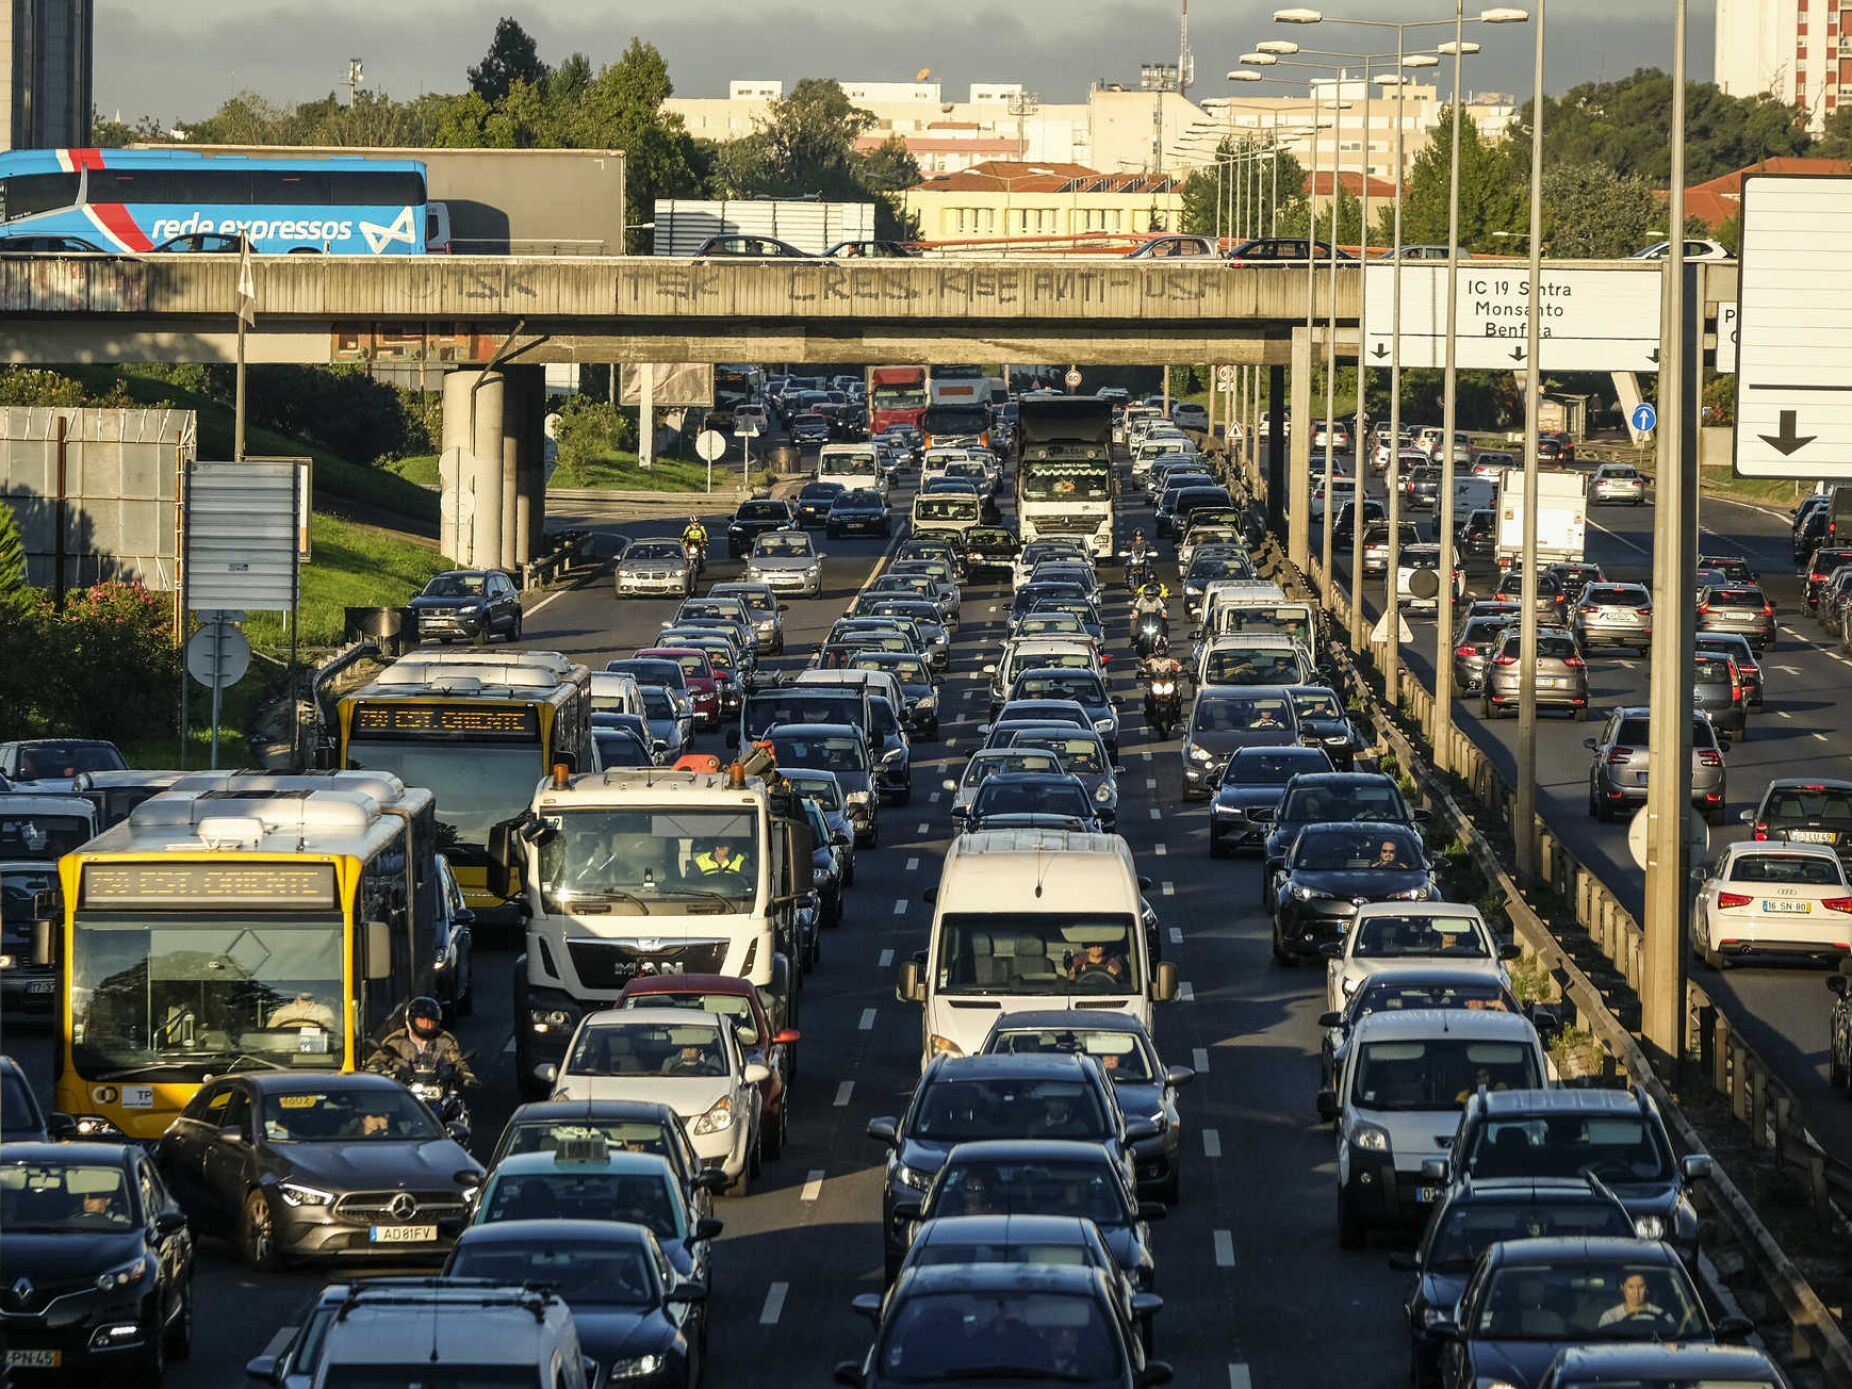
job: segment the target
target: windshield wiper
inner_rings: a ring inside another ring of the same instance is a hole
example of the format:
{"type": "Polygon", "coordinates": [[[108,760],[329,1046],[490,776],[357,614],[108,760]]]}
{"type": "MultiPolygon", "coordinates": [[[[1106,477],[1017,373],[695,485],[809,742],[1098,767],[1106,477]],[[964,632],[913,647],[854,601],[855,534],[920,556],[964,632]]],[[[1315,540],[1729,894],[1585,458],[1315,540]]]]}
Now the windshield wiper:
{"type": "Polygon", "coordinates": [[[215,1061],[217,1056],[230,1056],[232,1059],[225,1063],[221,1074],[231,1074],[247,1068],[254,1069],[282,1070],[289,1069],[281,1063],[266,1058],[243,1053],[222,1052],[215,1055],[215,1061]]]}
{"type": "Polygon", "coordinates": [[[984,1365],[963,1368],[956,1372],[957,1379],[962,1381],[977,1380],[1026,1380],[1085,1383],[1093,1377],[1076,1373],[1063,1372],[1044,1367],[984,1365]]]}
{"type": "Polygon", "coordinates": [[[580,903],[607,904],[613,901],[622,901],[635,905],[642,914],[651,915],[649,905],[641,898],[631,893],[614,888],[596,892],[582,892],[574,890],[570,902],[561,902],[556,894],[548,894],[567,912],[580,903]]]}
{"type": "Polygon", "coordinates": [[[126,1067],[113,1071],[96,1074],[92,1079],[102,1082],[119,1081],[139,1076],[201,1067],[211,1065],[217,1053],[207,1053],[199,1057],[151,1062],[126,1067]]]}

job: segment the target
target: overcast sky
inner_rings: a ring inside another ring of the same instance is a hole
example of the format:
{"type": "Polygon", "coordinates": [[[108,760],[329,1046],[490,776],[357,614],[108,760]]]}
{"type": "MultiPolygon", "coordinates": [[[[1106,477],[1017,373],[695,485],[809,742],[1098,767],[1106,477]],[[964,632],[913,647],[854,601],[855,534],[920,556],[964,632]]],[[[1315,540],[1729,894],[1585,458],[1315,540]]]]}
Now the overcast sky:
{"type": "MultiPolygon", "coordinates": [[[[904,80],[929,67],[949,99],[963,100],[972,81],[1022,81],[1049,102],[1083,102],[1093,77],[1136,84],[1139,62],[1176,61],[1179,11],[1175,0],[856,0],[853,4],[723,0],[389,0],[240,0],[97,0],[95,98],[102,113],[180,121],[204,116],[242,88],[281,102],[320,97],[344,81],[348,57],[362,57],[369,86],[402,98],[424,91],[460,91],[467,67],[484,53],[498,16],[512,13],[536,38],[544,61],[581,49],[598,65],[613,60],[637,33],[664,52],[678,96],[719,96],[731,78],[904,80]]],[[[1672,0],[1554,0],[1550,6],[1548,85],[1552,91],[1645,66],[1670,67],[1672,0]]],[[[1237,54],[1265,37],[1293,37],[1305,45],[1352,51],[1394,43],[1391,35],[1355,27],[1287,28],[1269,20],[1278,0],[1198,0],[1190,21],[1199,99],[1231,91],[1223,76],[1237,54]]],[[[1468,62],[1471,88],[1530,94],[1530,26],[1477,27],[1486,53],[1468,62]]],[[[1446,0],[1341,0],[1327,12],[1377,19],[1448,13],[1446,0]]],[[[1711,76],[1714,0],[1692,0],[1690,62],[1694,77],[1711,76]]]]}

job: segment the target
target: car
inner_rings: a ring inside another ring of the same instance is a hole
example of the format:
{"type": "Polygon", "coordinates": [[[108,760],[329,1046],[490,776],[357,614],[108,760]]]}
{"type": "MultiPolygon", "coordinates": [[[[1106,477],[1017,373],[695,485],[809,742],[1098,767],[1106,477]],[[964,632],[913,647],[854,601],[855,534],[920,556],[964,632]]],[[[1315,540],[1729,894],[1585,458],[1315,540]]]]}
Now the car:
{"type": "MultiPolygon", "coordinates": [[[[1735,255],[1720,242],[1704,238],[1686,237],[1682,253],[1686,260],[1709,261],[1726,261],[1735,259],[1735,255]]],[[[1669,257],[1672,243],[1668,240],[1659,240],[1632,254],[1630,258],[1648,260],[1663,260],[1669,257]]]]}
{"type": "Polygon", "coordinates": [[[1782,845],[1747,839],[1727,845],[1701,878],[1691,926],[1693,951],[1719,971],[1744,958],[1801,957],[1830,964],[1852,957],[1846,938],[1852,934],[1852,887],[1838,852],[1832,845],[1788,842],[1782,845]]]}
{"type": "Polygon", "coordinates": [[[203,1085],[156,1144],[154,1159],[176,1198],[201,1231],[234,1239],[251,1268],[271,1272],[295,1260],[365,1258],[401,1261],[443,1256],[468,1219],[469,1204],[482,1180],[483,1170],[463,1146],[467,1129],[445,1126],[398,1081],[381,1075],[268,1072],[221,1076],[203,1085]]]}
{"type": "Polygon", "coordinates": [[[1181,744],[1183,800],[1211,799],[1221,781],[1224,763],[1238,750],[1246,748],[1297,746],[1301,736],[1296,710],[1287,686],[1265,684],[1246,685],[1206,684],[1198,687],[1181,744]]]}
{"type": "MultiPolygon", "coordinates": [[[[1363,536],[1363,574],[1367,577],[1383,576],[1387,574],[1390,534],[1388,521],[1366,521],[1363,536]]],[[[1423,543],[1420,527],[1412,521],[1400,521],[1398,548],[1417,546],[1423,543]]]]}
{"type": "Polygon", "coordinates": [[[1403,473],[1403,484],[1407,506],[1411,508],[1432,510],[1438,507],[1442,471],[1437,465],[1425,462],[1406,469],[1403,473]]]}
{"type": "MultiPolygon", "coordinates": [[[[1806,578],[1804,590],[1806,605],[1811,613],[1818,607],[1821,590],[1833,573],[1842,568],[1852,566],[1852,548],[1821,546],[1813,551],[1806,578]]],[[[7,774],[3,756],[0,756],[0,774],[7,774]]]]}
{"type": "Polygon", "coordinates": [[[645,1099],[669,1103],[683,1119],[701,1162],[724,1173],[734,1194],[744,1194],[761,1165],[763,1116],[760,1087],[772,1075],[764,1061],[750,1061],[733,1027],[716,1015],[683,1008],[654,1006],[595,1010],[580,1021],[561,1065],[541,1068],[557,1099],[645,1099]]]}
{"type": "Polygon", "coordinates": [[[1584,587],[1571,618],[1571,632],[1584,653],[1602,647],[1625,647],[1636,650],[1643,656],[1650,655],[1653,625],[1652,597],[1645,584],[1601,582],[1584,587]]]}
{"type": "Polygon", "coordinates": [[[1234,265],[1261,268],[1292,265],[1304,268],[1309,256],[1316,261],[1354,261],[1356,257],[1323,241],[1309,241],[1303,237],[1280,237],[1270,236],[1243,241],[1228,252],[1228,261],[1234,265]]]}
{"type": "Polygon", "coordinates": [[[878,596],[869,605],[871,617],[902,619],[902,629],[910,631],[919,653],[886,653],[922,655],[930,671],[938,675],[949,671],[951,634],[946,613],[934,600],[888,594],[878,596]]]}
{"type": "Polygon", "coordinates": [[[1095,804],[1096,814],[1108,833],[1115,829],[1118,800],[1116,776],[1121,769],[1110,759],[1099,733],[1090,730],[1045,723],[1013,724],[992,726],[992,737],[998,739],[994,746],[1017,750],[1040,750],[1053,753],[1058,759],[1062,771],[1078,776],[1095,804]]]}
{"type": "Polygon", "coordinates": [[[1695,650],[1699,653],[1712,653],[1730,658],[1736,666],[1737,677],[1743,688],[1745,708],[1751,712],[1761,711],[1764,703],[1764,677],[1762,668],[1754,651],[1747,639],[1739,634],[1727,633],[1697,633],[1694,638],[1695,650]]]}
{"type": "Polygon", "coordinates": [[[1188,235],[1152,236],[1124,254],[1128,259],[1213,257],[1219,254],[1216,241],[1213,237],[1188,235]]]}
{"type": "Polygon", "coordinates": [[[885,537],[891,533],[891,523],[887,504],[881,493],[873,489],[859,489],[838,495],[826,516],[826,533],[831,538],[839,538],[853,532],[885,537]]]}
{"type": "Polygon", "coordinates": [[[1392,778],[1379,772],[1337,772],[1297,773],[1282,791],[1280,805],[1267,836],[1264,852],[1265,864],[1260,883],[1260,906],[1270,906],[1274,896],[1274,880],[1289,850],[1301,831],[1311,825],[1359,821],[1392,821],[1413,826],[1427,823],[1428,812],[1411,809],[1392,778]]]}
{"type": "MultiPolygon", "coordinates": [[[[710,627],[726,636],[735,650],[755,658],[749,664],[756,664],[756,655],[761,647],[758,620],[743,597],[710,590],[707,595],[685,598],[672,617],[660,624],[660,632],[666,633],[673,629],[691,632],[710,627]]],[[[762,586],[753,586],[753,592],[769,594],[770,590],[762,586]]]]}
{"type": "Polygon", "coordinates": [[[774,724],[763,737],[771,743],[778,768],[807,768],[833,773],[843,792],[848,818],[853,826],[855,848],[875,848],[879,842],[879,817],[873,761],[867,739],[856,725],[844,723],[774,724]]]}
{"type": "Polygon", "coordinates": [[[995,1264],[1081,1267],[1100,1271],[1117,1293],[1120,1309],[1128,1327],[1146,1316],[1149,1295],[1138,1294],[1121,1273],[1098,1227],[1085,1217],[1009,1214],[992,1216],[941,1217],[921,1227],[910,1244],[896,1282],[904,1282],[912,1270],[950,1265],[995,1264]]]}
{"type": "Polygon", "coordinates": [[[1731,632],[1747,637],[1758,654],[1774,649],[1777,642],[1777,625],[1774,606],[1760,587],[1753,585],[1733,585],[1728,587],[1708,587],[1702,595],[1697,610],[1697,630],[1705,632],[1731,632]]]}
{"type": "Polygon", "coordinates": [[[74,778],[85,772],[127,771],[127,765],[115,744],[106,740],[73,738],[41,738],[0,743],[0,779],[12,783],[32,783],[16,788],[36,792],[69,791],[74,778]]]}
{"type": "Polygon", "coordinates": [[[800,530],[780,530],[759,535],[753,542],[746,563],[746,581],[765,585],[775,592],[796,592],[808,597],[821,597],[823,590],[823,555],[818,552],[810,535],[800,530]]]}
{"type": "Polygon", "coordinates": [[[615,562],[614,583],[615,597],[660,596],[688,597],[694,590],[694,568],[679,541],[672,539],[639,539],[631,542],[615,562]]]}
{"type": "Polygon", "coordinates": [[[511,643],[521,638],[522,610],[520,594],[506,574],[493,570],[449,570],[433,576],[408,605],[417,615],[419,639],[444,644],[454,640],[470,640],[481,646],[499,634],[511,643]]]}
{"type": "Polygon", "coordinates": [[[835,242],[821,253],[824,259],[853,258],[913,258],[919,253],[904,242],[880,239],[849,239],[835,242]]]}
{"type": "MultiPolygon", "coordinates": [[[[1442,583],[1440,577],[1440,546],[1426,542],[1400,546],[1396,577],[1396,599],[1400,607],[1438,612],[1442,583]],[[1418,578],[1424,573],[1430,578],[1418,578]]],[[[1451,567],[1453,597],[1456,602],[1466,594],[1464,568],[1456,562],[1451,567]]]]}
{"type": "Polygon", "coordinates": [[[314,1348],[314,1383],[323,1386],[492,1384],[554,1389],[589,1389],[599,1367],[585,1357],[568,1305],[549,1288],[495,1285],[484,1281],[401,1277],[350,1282],[314,1348]]]}
{"type": "Polygon", "coordinates": [[[707,237],[691,254],[698,258],[803,259],[816,259],[813,256],[777,238],[769,236],[728,234],[707,237]]]}
{"type": "Polygon", "coordinates": [[[813,409],[794,414],[790,419],[788,429],[793,442],[800,448],[810,445],[821,445],[829,442],[833,436],[829,420],[822,414],[813,409]]]}
{"type": "Polygon", "coordinates": [[[1567,466],[1576,462],[1576,449],[1574,439],[1564,431],[1540,430],[1538,441],[1538,456],[1541,461],[1567,466]]]}
{"type": "MultiPolygon", "coordinates": [[[[1383,252],[1377,259],[1392,261],[1399,259],[1406,261],[1447,261],[1450,255],[1449,247],[1444,244],[1402,246],[1399,257],[1393,249],[1383,252]]],[[[1474,258],[1472,251],[1462,248],[1457,251],[1457,258],[1463,262],[1474,258]]]]}
{"type": "MultiPolygon", "coordinates": [[[[1599,735],[1583,742],[1593,756],[1589,779],[1588,812],[1600,821],[1612,820],[1619,811],[1646,804],[1650,707],[1629,705],[1613,710],[1599,735]]],[[[1691,802],[1712,823],[1720,822],[1726,801],[1727,783],[1723,753],[1731,746],[1729,738],[1718,733],[1706,713],[1693,710],[1691,802]]]]}
{"type": "Polygon", "coordinates": [[[1375,975],[1411,967],[1442,966],[1475,971],[1509,992],[1511,981],[1504,962],[1520,956],[1516,943],[1500,941],[1477,908],[1460,902],[1372,902],[1359,907],[1342,940],[1328,947],[1326,1008],[1341,1012],[1352,995],[1375,975]]]}
{"type": "Polygon", "coordinates": [[[1729,1317],[1713,1323],[1690,1276],[1669,1246],[1654,1241],[1591,1237],[1512,1239],[1491,1245],[1478,1257],[1454,1319],[1440,1321],[1433,1330],[1443,1341],[1441,1383],[1449,1389],[1464,1389],[1496,1382],[1522,1389],[1535,1389],[1560,1350],[1605,1342],[1702,1343],[1745,1337],[1752,1326],[1745,1318],[1729,1317]]]}
{"type": "Polygon", "coordinates": [[[1279,870],[1272,903],[1272,956],[1283,966],[1321,957],[1325,946],[1342,940],[1359,908],[1372,901],[1424,902],[1439,896],[1433,869],[1419,835],[1405,823],[1361,821],[1337,824],[1311,824],[1298,834],[1279,870]]]}
{"type": "MultiPolygon", "coordinates": [[[[1099,1389],[1137,1389],[1170,1383],[1173,1371],[1167,1362],[1146,1359],[1138,1332],[1126,1321],[1122,1295],[1110,1275],[1095,1268],[983,1263],[910,1269],[885,1299],[869,1293],[855,1298],[856,1309],[877,1320],[875,1340],[862,1359],[841,1361],[834,1369],[834,1382],[860,1389],[924,1383],[957,1384],[1006,1379],[1001,1370],[1018,1370],[1006,1378],[1028,1383],[1057,1381],[1099,1389]]],[[[1146,1293],[1136,1295],[1136,1313],[1148,1318],[1162,1307],[1162,1298],[1146,1293]]]]}
{"type": "Polygon", "coordinates": [[[705,1285],[677,1274],[655,1232],[640,1225],[603,1220],[523,1219],[466,1229],[451,1252],[443,1274],[449,1280],[478,1279],[501,1286],[545,1286],[569,1305],[584,1356],[598,1367],[599,1382],[696,1389],[701,1380],[706,1334],[705,1285]]]}
{"type": "Polygon", "coordinates": [[[1118,758],[1120,723],[1115,698],[1110,695],[1105,679],[1095,671],[1055,666],[1033,666],[1018,672],[1009,690],[1008,701],[1041,700],[1069,701],[1078,704],[1085,711],[1091,726],[1105,742],[1108,754],[1115,762],[1118,758]]]}
{"type": "Polygon", "coordinates": [[[1154,516],[1154,530],[1158,536],[1180,535],[1187,527],[1194,512],[1208,508],[1228,509],[1233,507],[1232,497],[1223,486],[1210,484],[1168,487],[1159,501],[1154,516]]]}
{"type": "Polygon", "coordinates": [[[929,648],[928,655],[879,651],[860,652],[850,658],[847,669],[884,673],[892,676],[898,683],[906,705],[908,731],[913,736],[929,741],[938,739],[939,721],[939,690],[934,680],[929,648]]]}
{"type": "Polygon", "coordinates": [[[1084,832],[1099,832],[1102,828],[1096,817],[1094,803],[1079,778],[1063,773],[1023,773],[1001,772],[988,777],[966,804],[954,804],[953,815],[963,832],[1012,828],[1061,828],[1084,832]]]}
{"type": "Polygon", "coordinates": [[[764,533],[790,530],[797,524],[793,505],[789,501],[749,499],[741,503],[727,525],[726,532],[729,558],[738,559],[752,551],[757,538],[764,533]]]}
{"type": "Polygon", "coordinates": [[[556,1151],[563,1142],[600,1137],[614,1150],[655,1154],[665,1158],[683,1191],[686,1203],[698,1216],[711,1213],[711,1194],[725,1188],[725,1173],[703,1165],[689,1138],[686,1125],[670,1104],[648,1100],[549,1100],[527,1102],[517,1106],[503,1126],[487,1163],[492,1171],[507,1158],[518,1154],[556,1151]]]}
{"type": "Polygon", "coordinates": [[[1032,540],[1024,544],[1012,563],[1012,588],[1018,588],[1029,581],[1040,564],[1047,560],[1062,558],[1078,559],[1091,563],[1091,556],[1083,541],[1053,538],[1032,540]]]}
{"type": "Polygon", "coordinates": [[[1587,719],[1590,709],[1587,665],[1572,634],[1563,628],[1539,626],[1536,632],[1536,664],[1530,668],[1523,668],[1521,624],[1511,623],[1494,639],[1481,688],[1481,717],[1491,720],[1517,710],[1522,688],[1531,688],[1537,709],[1553,707],[1566,710],[1572,718],[1587,719]]]}
{"type": "Polygon", "coordinates": [[[1729,654],[1711,651],[1696,651],[1693,665],[1693,705],[1708,714],[1716,728],[1740,741],[1747,737],[1747,689],[1742,681],[1734,660],[1729,654]]]}
{"type": "Polygon", "coordinates": [[[46,1370],[74,1383],[134,1382],[160,1385],[168,1359],[186,1358],[191,1348],[195,1308],[193,1231],[148,1152],[126,1143],[10,1141],[0,1147],[0,1278],[7,1290],[0,1331],[0,1378],[46,1370]]]}
{"type": "MultiPolygon", "coordinates": [[[[1562,625],[1567,616],[1569,607],[1567,592],[1561,579],[1547,570],[1537,574],[1535,606],[1540,624],[1562,625]]],[[[1514,566],[1502,575],[1494,591],[1495,597],[1514,604],[1521,604],[1523,600],[1523,577],[1518,567],[1514,566]]]]}
{"type": "Polygon", "coordinates": [[[284,1342],[282,1333],[273,1339],[268,1350],[246,1362],[245,1375],[249,1378],[284,1389],[312,1389],[329,1327],[338,1313],[349,1303],[355,1285],[343,1281],[324,1285],[295,1315],[293,1326],[286,1328],[288,1339],[284,1342]]]}
{"type": "Polygon", "coordinates": [[[1852,856],[1852,780],[1792,777],[1773,779],[1768,783],[1757,806],[1742,812],[1741,820],[1750,826],[1752,842],[1783,842],[1828,846],[1843,857],[1852,856]]]}
{"type": "MultiPolygon", "coordinates": [[[[905,1208],[920,1203],[952,1153],[968,1144],[992,1140],[1060,1139],[1063,1146],[1090,1147],[1108,1159],[1109,1167],[1128,1190],[1133,1179],[1131,1145],[1152,1135],[1147,1126],[1132,1126],[1121,1111],[1102,1067],[1075,1054],[1044,1054],[1039,1050],[1032,1054],[997,1053],[965,1057],[937,1051],[927,1063],[903,1116],[871,1119],[867,1136],[887,1147],[882,1220],[887,1280],[896,1276],[909,1241],[912,1220],[905,1208]]],[[[1038,1213],[1086,1216],[1092,1211],[1042,1211],[1038,1213]]]]}
{"type": "Polygon", "coordinates": [[[870,687],[871,722],[868,737],[874,760],[874,781],[879,795],[890,805],[911,804],[912,790],[911,750],[903,721],[904,715],[886,695],[880,694],[870,687]]]}
{"type": "Polygon", "coordinates": [[[993,1024],[979,1054],[1077,1054],[1095,1059],[1111,1082],[1119,1108],[1133,1137],[1131,1147],[1139,1193],[1175,1207],[1181,1196],[1182,1124],[1176,1093],[1196,1077],[1192,1067],[1163,1065],[1146,1026],[1133,1016],[1096,1009],[1069,1010],[1031,1010],[1008,1013],[993,1024]]]}
{"type": "Polygon", "coordinates": [[[1547,564],[1546,572],[1555,575],[1562,583],[1566,597],[1567,605],[1572,608],[1578,603],[1581,595],[1589,585],[1605,583],[1606,577],[1600,565],[1589,561],[1561,561],[1547,564]]]}
{"type": "Polygon", "coordinates": [[[1552,1361],[1537,1389],[1605,1389],[1625,1383],[1638,1389],[1673,1389],[1699,1383],[1755,1385],[1760,1389],[1788,1389],[1789,1382],[1766,1352],[1745,1346],[1709,1344],[1664,1344],[1636,1342],[1622,1345],[1576,1345],[1561,1350],[1552,1361]]]}
{"type": "Polygon", "coordinates": [[[1647,499],[1645,478],[1634,465],[1606,463],[1598,466],[1590,477],[1587,492],[1589,505],[1610,504],[1643,505],[1647,499]]]}
{"type": "Polygon", "coordinates": [[[1497,1010],[1529,1016],[1541,1037],[1548,1038],[1561,1027],[1553,1012],[1518,1002],[1510,987],[1480,961],[1446,965],[1418,960],[1382,965],[1345,998],[1341,1007],[1321,1014],[1317,1022],[1321,1030],[1320,1088],[1334,1088],[1347,1041],[1359,1022],[1375,1012],[1426,1009],[1497,1010]]]}
{"type": "Polygon", "coordinates": [[[1509,616],[1480,615],[1466,617],[1453,644],[1453,659],[1456,693],[1461,698],[1483,692],[1487,670],[1506,629],[1512,620],[1509,616]]]}
{"type": "Polygon", "coordinates": [[[469,908],[446,855],[434,855],[437,880],[437,908],[434,934],[436,947],[433,978],[433,993],[444,1009],[446,1025],[454,1025],[455,1019],[471,1015],[474,1007],[474,912],[469,908]]]}
{"type": "Polygon", "coordinates": [[[813,481],[805,484],[800,490],[795,501],[795,511],[799,525],[808,526],[822,525],[836,497],[848,490],[843,483],[832,481],[813,481]]]}
{"type": "Polygon", "coordinates": [[[723,582],[713,584],[706,595],[709,600],[727,598],[738,600],[744,610],[743,615],[751,629],[756,650],[765,654],[782,654],[785,647],[784,617],[787,605],[781,604],[770,585],[753,582],[723,582]]]}
{"type": "Polygon", "coordinates": [[[34,236],[10,236],[0,241],[0,255],[75,254],[108,254],[102,248],[83,238],[60,235],[38,235],[34,236]]]}
{"type": "Polygon", "coordinates": [[[1496,547],[1497,526],[1496,511],[1483,508],[1476,508],[1466,512],[1459,526],[1457,540],[1458,552],[1469,559],[1483,559],[1492,557],[1496,547]]]}
{"type": "Polygon", "coordinates": [[[1432,1389],[1439,1384],[1441,1352],[1445,1343],[1432,1334],[1433,1324],[1451,1319],[1470,1276],[1484,1250],[1503,1240],[1529,1238],[1633,1238],[1633,1218],[1598,1176],[1546,1177],[1465,1180],[1451,1188],[1435,1207],[1414,1253],[1390,1255],[1391,1267],[1416,1274],[1416,1280],[1404,1302],[1410,1337],[1410,1380],[1417,1389],[1432,1389]]]}
{"type": "Polygon", "coordinates": [[[973,577],[1006,575],[1012,572],[1015,560],[1023,547],[1015,532],[1001,525],[981,525],[967,530],[963,536],[967,571],[973,577]]]}
{"type": "Polygon", "coordinates": [[[855,841],[854,826],[847,813],[848,803],[840,782],[833,773],[816,769],[780,768],[780,774],[801,797],[815,804],[829,830],[828,843],[835,851],[840,865],[842,887],[852,886],[855,880],[855,841]]]}
{"type": "Polygon", "coordinates": [[[1210,806],[1209,857],[1219,859],[1246,847],[1262,847],[1286,785],[1294,775],[1334,770],[1331,759],[1322,747],[1286,746],[1255,746],[1235,750],[1225,762],[1210,806]]]}

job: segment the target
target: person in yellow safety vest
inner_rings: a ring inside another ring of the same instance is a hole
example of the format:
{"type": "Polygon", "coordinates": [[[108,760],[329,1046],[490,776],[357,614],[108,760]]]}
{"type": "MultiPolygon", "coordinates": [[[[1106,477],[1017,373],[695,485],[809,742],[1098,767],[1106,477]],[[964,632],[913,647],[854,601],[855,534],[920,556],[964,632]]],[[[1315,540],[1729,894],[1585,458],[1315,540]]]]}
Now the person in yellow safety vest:
{"type": "Polygon", "coordinates": [[[724,841],[717,841],[711,848],[697,855],[693,861],[700,876],[731,875],[742,875],[746,870],[746,857],[737,852],[731,844],[724,841]]]}

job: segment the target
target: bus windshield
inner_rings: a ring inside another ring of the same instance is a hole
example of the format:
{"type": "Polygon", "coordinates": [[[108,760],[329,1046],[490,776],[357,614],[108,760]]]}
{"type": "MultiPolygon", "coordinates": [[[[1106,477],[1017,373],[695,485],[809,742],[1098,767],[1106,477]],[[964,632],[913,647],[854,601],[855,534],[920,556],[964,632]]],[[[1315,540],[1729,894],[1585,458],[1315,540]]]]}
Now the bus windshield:
{"type": "Polygon", "coordinates": [[[1123,914],[947,913],[940,922],[935,968],[937,989],[957,993],[1002,994],[1060,994],[1072,992],[1135,994],[1142,992],[1142,946],[1136,943],[1133,919],[1123,914]]]}
{"type": "Polygon", "coordinates": [[[540,818],[539,885],[548,910],[567,912],[589,909],[616,915],[663,916],[732,914],[750,911],[757,897],[761,851],[757,820],[751,810],[591,809],[547,813],[540,818]]]}
{"type": "Polygon", "coordinates": [[[339,918],[293,919],[185,911],[152,915],[115,913],[76,917],[70,966],[69,1023],[75,1066],[87,1080],[102,1081],[152,1076],[185,1081],[238,1069],[340,1069],[345,1065],[343,927],[339,918]]]}
{"type": "Polygon", "coordinates": [[[353,738],[349,742],[347,767],[394,773],[406,785],[428,788],[436,798],[438,815],[438,848],[458,864],[485,865],[489,828],[526,807],[543,772],[539,742],[512,744],[458,743],[434,740],[353,738]]]}

